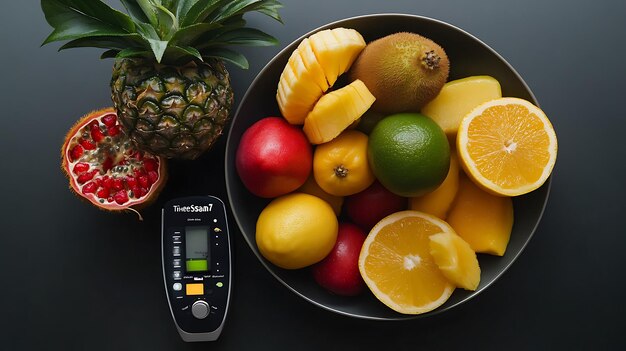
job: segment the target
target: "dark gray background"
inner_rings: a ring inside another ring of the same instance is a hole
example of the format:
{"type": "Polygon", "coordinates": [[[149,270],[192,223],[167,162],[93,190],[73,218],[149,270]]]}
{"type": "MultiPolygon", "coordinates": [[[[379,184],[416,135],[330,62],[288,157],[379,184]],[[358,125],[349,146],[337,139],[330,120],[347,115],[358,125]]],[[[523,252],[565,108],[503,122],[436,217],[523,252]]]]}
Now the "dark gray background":
{"type": "Polygon", "coordinates": [[[159,205],[171,197],[210,193],[226,199],[223,170],[224,136],[213,152],[194,162],[171,162],[171,179],[156,205],[144,212],[145,222],[138,222],[133,215],[115,215],[100,211],[75,198],[67,189],[67,181],[60,171],[59,149],[65,133],[78,117],[90,110],[111,105],[108,86],[112,62],[98,60],[99,49],[79,49],[57,53],[58,43],[40,49],[39,45],[49,32],[37,1],[4,1],[0,13],[1,142],[2,158],[0,217],[0,348],[10,350],[241,350],[386,349],[393,350],[481,348],[532,349],[616,349],[626,347],[625,319],[626,232],[624,228],[626,156],[623,136],[626,126],[624,110],[626,3],[619,1],[440,1],[390,1],[352,0],[284,1],[283,26],[261,16],[249,16],[250,22],[279,37],[281,44],[277,47],[245,49],[252,66],[246,71],[231,69],[236,96],[241,98],[252,79],[276,52],[303,33],[331,21],[360,14],[395,12],[423,15],[446,21],[470,32],[499,52],[524,77],[553,123],[559,139],[559,156],[553,175],[552,191],[542,222],[526,250],[504,276],[476,298],[458,308],[431,318],[400,322],[378,322],[358,320],[330,313],[302,300],[276,281],[256,260],[231,221],[235,245],[235,289],[229,319],[220,340],[210,344],[184,344],[173,326],[165,297],[160,266],[159,205]]]}

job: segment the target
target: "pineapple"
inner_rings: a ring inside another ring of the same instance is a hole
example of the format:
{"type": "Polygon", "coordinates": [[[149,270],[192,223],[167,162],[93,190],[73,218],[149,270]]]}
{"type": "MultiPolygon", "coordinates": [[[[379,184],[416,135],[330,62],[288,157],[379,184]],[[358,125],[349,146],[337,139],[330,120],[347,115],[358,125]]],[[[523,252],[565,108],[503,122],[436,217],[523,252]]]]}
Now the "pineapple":
{"type": "Polygon", "coordinates": [[[101,58],[115,57],[111,83],[112,99],[124,130],[140,149],[169,158],[194,159],[210,148],[222,133],[229,120],[233,104],[233,92],[224,60],[244,69],[249,68],[245,56],[227,47],[233,45],[264,46],[277,44],[275,38],[259,30],[247,27],[243,16],[248,12],[259,12],[281,22],[278,10],[282,6],[277,0],[120,0],[127,13],[114,9],[100,0],[40,0],[47,21],[54,29],[44,42],[69,41],[60,48],[93,47],[106,49],[101,58]]]}
{"type": "Polygon", "coordinates": [[[281,113],[289,123],[298,125],[303,124],[307,115],[313,108],[315,104],[329,88],[333,86],[339,76],[347,71],[361,51],[365,48],[366,44],[360,33],[353,29],[341,28],[335,28],[318,32],[303,40],[292,54],[280,77],[276,96],[281,113]]]}
{"type": "Polygon", "coordinates": [[[366,112],[374,102],[375,98],[369,91],[363,82],[357,79],[350,84],[339,89],[326,94],[320,98],[312,110],[307,116],[304,122],[303,130],[309,140],[313,144],[319,144],[327,142],[333,139],[352,124],[366,112]]]}

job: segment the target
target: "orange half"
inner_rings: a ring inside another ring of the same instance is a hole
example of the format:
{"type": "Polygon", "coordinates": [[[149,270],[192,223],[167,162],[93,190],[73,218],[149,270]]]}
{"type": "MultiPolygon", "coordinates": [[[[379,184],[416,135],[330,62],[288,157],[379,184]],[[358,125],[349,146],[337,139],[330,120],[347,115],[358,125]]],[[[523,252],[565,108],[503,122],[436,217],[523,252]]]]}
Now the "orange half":
{"type": "Polygon", "coordinates": [[[478,106],[461,120],[457,137],[457,149],[463,168],[476,184],[492,194],[504,196],[518,196],[532,191],[543,185],[550,175],[555,164],[557,155],[557,140],[555,132],[549,120],[542,110],[526,100],[511,97],[492,100],[478,106]]]}
{"type": "Polygon", "coordinates": [[[452,228],[445,222],[429,214],[411,210],[398,212],[384,218],[373,227],[363,245],[359,259],[359,269],[365,282],[375,296],[384,304],[396,311],[405,314],[421,314],[432,310],[443,304],[450,296],[456,287],[447,280],[435,262],[430,252],[430,235],[446,232],[453,232],[452,228]]]}

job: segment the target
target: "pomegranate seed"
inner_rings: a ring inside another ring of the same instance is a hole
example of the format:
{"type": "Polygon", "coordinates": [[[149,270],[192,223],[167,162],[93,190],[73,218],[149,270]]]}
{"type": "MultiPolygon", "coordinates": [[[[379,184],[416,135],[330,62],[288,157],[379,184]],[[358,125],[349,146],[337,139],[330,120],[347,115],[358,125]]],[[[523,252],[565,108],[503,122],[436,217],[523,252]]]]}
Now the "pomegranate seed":
{"type": "Polygon", "coordinates": [[[113,202],[113,197],[111,196],[110,195],[107,199],[108,202],[113,202]]]}
{"type": "Polygon", "coordinates": [[[104,199],[109,197],[110,193],[109,189],[107,188],[101,188],[97,193],[96,195],[100,198],[104,199]]]}
{"type": "Polygon", "coordinates": [[[134,173],[136,177],[141,177],[139,176],[145,175],[147,174],[145,169],[141,168],[136,168],[138,169],[134,169],[134,173]]]}
{"type": "Polygon", "coordinates": [[[137,198],[141,197],[141,188],[135,185],[131,189],[132,192],[134,197],[137,198]]]}
{"type": "Polygon", "coordinates": [[[124,204],[125,203],[129,200],[127,192],[125,190],[121,190],[116,193],[115,193],[113,197],[116,203],[120,205],[124,204]]]}
{"type": "Polygon", "coordinates": [[[112,127],[116,125],[117,121],[117,116],[113,114],[109,114],[102,117],[102,122],[108,127],[112,127]]]}
{"type": "Polygon", "coordinates": [[[83,194],[88,194],[96,192],[97,186],[94,182],[89,182],[83,186],[82,191],[83,194]]]}
{"type": "Polygon", "coordinates": [[[97,178],[99,177],[95,178],[94,177],[93,182],[99,187],[101,187],[101,178],[97,178]]]}
{"type": "Polygon", "coordinates": [[[77,163],[73,168],[73,173],[78,175],[79,174],[84,172],[88,170],[90,166],[88,165],[90,164],[79,162],[81,163],[77,163]]]}
{"type": "Polygon", "coordinates": [[[117,191],[124,189],[124,185],[123,184],[122,179],[118,178],[114,178],[112,182],[112,188],[117,191]]]}
{"type": "Polygon", "coordinates": [[[112,168],[113,164],[113,160],[109,157],[107,157],[103,163],[102,166],[103,170],[105,173],[109,171],[112,168]]]}
{"type": "Polygon", "coordinates": [[[93,140],[97,143],[101,142],[105,137],[105,136],[99,128],[92,128],[91,132],[91,136],[93,140]]]}
{"type": "Polygon", "coordinates": [[[91,180],[96,174],[98,171],[96,170],[94,170],[90,172],[86,172],[77,177],[77,182],[80,184],[86,183],[86,182],[91,180]]]}
{"type": "Polygon", "coordinates": [[[125,180],[126,180],[126,184],[127,184],[129,188],[135,187],[137,185],[137,181],[134,177],[128,176],[127,176],[125,180]]]}
{"type": "Polygon", "coordinates": [[[152,171],[156,171],[158,167],[158,164],[156,160],[152,159],[145,159],[144,162],[144,167],[148,172],[152,171]]]}
{"type": "Polygon", "coordinates": [[[112,187],[113,183],[112,179],[107,176],[104,176],[102,180],[102,185],[103,187],[108,189],[112,187]]]}
{"type": "Polygon", "coordinates": [[[93,120],[93,121],[89,123],[90,130],[99,129],[99,122],[97,120],[93,120]]]}
{"type": "Polygon", "coordinates": [[[158,173],[155,171],[149,171],[148,174],[149,183],[152,185],[153,184],[157,181],[158,177],[158,173]]]}
{"type": "Polygon", "coordinates": [[[147,176],[141,175],[143,176],[139,176],[138,179],[139,185],[140,185],[145,188],[147,188],[151,185],[150,184],[147,176]]]}
{"type": "Polygon", "coordinates": [[[96,145],[92,142],[89,140],[84,139],[80,139],[79,143],[80,143],[82,147],[86,150],[92,150],[96,149],[96,145]]]}
{"type": "Polygon", "coordinates": [[[139,186],[138,193],[137,197],[142,197],[146,195],[148,191],[147,189],[140,187],[139,186]]]}
{"type": "Polygon", "coordinates": [[[72,161],[74,161],[78,159],[83,155],[84,151],[83,147],[80,145],[75,145],[70,151],[70,156],[72,161]]]}
{"type": "Polygon", "coordinates": [[[121,127],[119,125],[112,127],[108,128],[108,135],[111,136],[115,136],[119,134],[121,130],[121,127]]]}

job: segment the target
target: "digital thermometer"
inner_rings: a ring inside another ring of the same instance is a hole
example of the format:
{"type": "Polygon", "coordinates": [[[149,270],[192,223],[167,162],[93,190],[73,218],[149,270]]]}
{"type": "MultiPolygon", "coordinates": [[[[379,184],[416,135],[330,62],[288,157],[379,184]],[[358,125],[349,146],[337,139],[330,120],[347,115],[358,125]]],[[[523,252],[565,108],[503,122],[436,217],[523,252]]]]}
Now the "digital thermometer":
{"type": "Polygon", "coordinates": [[[219,337],[224,324],[228,309],[231,290],[231,253],[229,233],[225,205],[221,200],[212,196],[196,196],[175,199],[166,203],[162,210],[162,266],[166,293],[171,313],[178,331],[184,341],[213,341],[219,337]]]}

